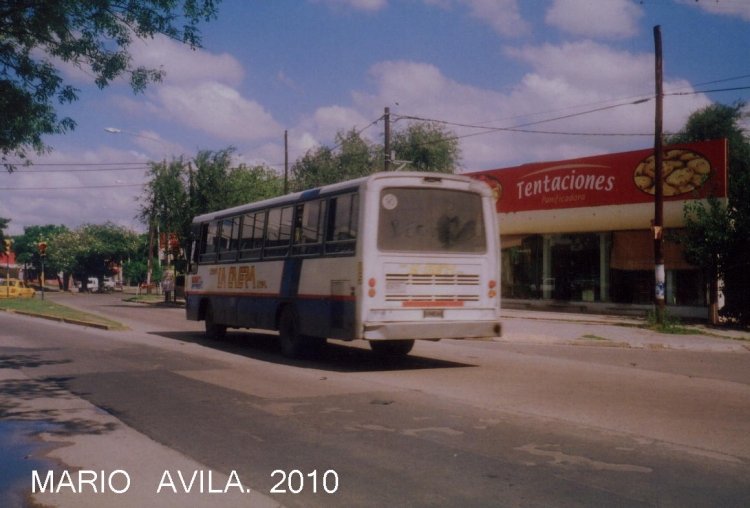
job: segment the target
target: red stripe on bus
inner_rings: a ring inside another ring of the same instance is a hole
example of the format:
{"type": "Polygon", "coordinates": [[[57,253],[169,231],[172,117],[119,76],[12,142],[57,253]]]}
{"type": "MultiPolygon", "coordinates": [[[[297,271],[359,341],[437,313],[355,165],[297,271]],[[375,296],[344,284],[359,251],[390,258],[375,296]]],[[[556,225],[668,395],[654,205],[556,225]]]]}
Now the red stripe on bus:
{"type": "Polygon", "coordinates": [[[464,301],[452,300],[454,301],[406,301],[402,302],[402,306],[408,308],[425,307],[429,308],[438,307],[464,307],[464,301]]]}
{"type": "MultiPolygon", "coordinates": [[[[185,296],[220,296],[258,298],[281,298],[281,294],[277,293],[259,293],[237,292],[224,292],[202,291],[187,291],[185,296]]],[[[304,294],[299,294],[292,299],[315,300],[348,301],[356,301],[356,296],[344,295],[326,295],[304,294]]]]}

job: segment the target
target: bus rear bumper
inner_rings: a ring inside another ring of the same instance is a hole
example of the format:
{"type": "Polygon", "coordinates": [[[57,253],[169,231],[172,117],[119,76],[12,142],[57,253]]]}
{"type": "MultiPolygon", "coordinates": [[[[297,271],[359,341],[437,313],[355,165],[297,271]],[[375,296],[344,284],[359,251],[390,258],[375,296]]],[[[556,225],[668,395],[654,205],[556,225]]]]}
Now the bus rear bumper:
{"type": "Polygon", "coordinates": [[[500,337],[502,332],[502,324],[498,321],[436,321],[434,322],[367,322],[363,324],[363,339],[368,340],[428,339],[459,339],[500,337]]]}

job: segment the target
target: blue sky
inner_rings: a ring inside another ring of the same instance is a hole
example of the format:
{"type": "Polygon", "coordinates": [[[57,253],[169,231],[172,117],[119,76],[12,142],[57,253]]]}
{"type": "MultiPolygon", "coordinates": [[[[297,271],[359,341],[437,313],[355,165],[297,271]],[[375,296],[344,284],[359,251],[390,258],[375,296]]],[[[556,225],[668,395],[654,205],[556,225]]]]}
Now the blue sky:
{"type": "MultiPolygon", "coordinates": [[[[661,25],[664,50],[665,91],[669,94],[665,101],[665,130],[679,130],[690,113],[713,102],[730,103],[750,98],[750,89],[705,93],[694,92],[750,86],[750,0],[225,0],[219,4],[219,19],[202,26],[203,48],[195,51],[163,38],[135,42],[132,47],[133,62],[165,69],[167,78],[137,96],[121,81],[101,91],[91,85],[87,70],[63,65],[64,76],[81,90],[79,102],[61,109],[79,123],[74,132],[46,139],[54,151],[35,159],[37,166],[0,176],[0,216],[11,218],[10,234],[20,234],[27,225],[100,223],[108,220],[142,231],[135,218],[146,162],[182,155],[189,159],[199,150],[237,147],[237,162],[270,164],[281,171],[284,130],[288,130],[291,161],[320,144],[332,146],[336,131],[364,128],[391,108],[395,129],[407,126],[407,116],[443,120],[461,140],[463,172],[649,147],[653,144],[654,101],[631,104],[654,94],[653,26],[661,25]],[[486,131],[454,124],[501,128],[531,124],[526,129],[582,134],[574,135],[486,131]]],[[[383,122],[377,122],[362,132],[373,142],[382,142],[383,122]]]]}

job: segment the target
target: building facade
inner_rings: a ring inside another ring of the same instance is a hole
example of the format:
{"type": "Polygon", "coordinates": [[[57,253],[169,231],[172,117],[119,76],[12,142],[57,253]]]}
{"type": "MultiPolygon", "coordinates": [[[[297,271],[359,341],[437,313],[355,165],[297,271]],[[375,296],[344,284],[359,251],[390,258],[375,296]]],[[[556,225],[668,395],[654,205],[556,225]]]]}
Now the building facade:
{"type": "MultiPolygon", "coordinates": [[[[652,306],[654,291],[654,161],[652,149],[642,150],[476,172],[469,175],[487,182],[493,188],[500,225],[502,252],[502,294],[506,303],[529,306],[570,305],[598,310],[641,310],[652,306]]],[[[725,139],[664,147],[663,171],[664,211],[664,248],[666,275],[666,303],[673,314],[688,317],[706,318],[708,310],[708,283],[705,269],[685,262],[680,245],[669,239],[683,226],[685,205],[688,201],[705,200],[711,195],[724,200],[727,195],[727,147],[725,139]]]]}

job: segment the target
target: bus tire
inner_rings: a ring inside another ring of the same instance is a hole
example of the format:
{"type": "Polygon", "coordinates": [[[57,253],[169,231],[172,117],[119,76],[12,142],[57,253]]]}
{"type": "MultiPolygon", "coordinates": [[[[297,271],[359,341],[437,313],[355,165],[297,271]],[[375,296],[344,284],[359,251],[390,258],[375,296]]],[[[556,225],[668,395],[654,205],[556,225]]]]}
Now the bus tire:
{"type": "Polygon", "coordinates": [[[287,357],[292,358],[298,357],[302,355],[305,349],[305,336],[300,333],[299,319],[294,309],[290,305],[283,308],[280,316],[278,328],[279,334],[279,342],[282,354],[287,357]]]}
{"type": "Polygon", "coordinates": [[[395,357],[408,355],[414,346],[415,340],[411,339],[412,340],[373,340],[369,342],[370,347],[375,354],[386,357],[395,357]]]}
{"type": "Polygon", "coordinates": [[[211,340],[220,340],[226,337],[227,325],[220,324],[215,321],[214,312],[210,302],[207,306],[205,313],[205,337],[211,340]]]}

